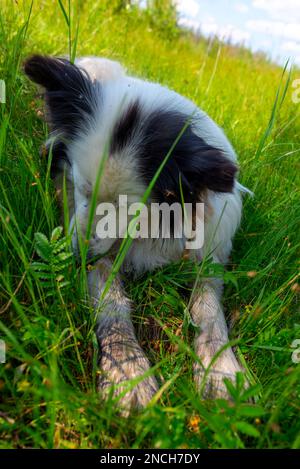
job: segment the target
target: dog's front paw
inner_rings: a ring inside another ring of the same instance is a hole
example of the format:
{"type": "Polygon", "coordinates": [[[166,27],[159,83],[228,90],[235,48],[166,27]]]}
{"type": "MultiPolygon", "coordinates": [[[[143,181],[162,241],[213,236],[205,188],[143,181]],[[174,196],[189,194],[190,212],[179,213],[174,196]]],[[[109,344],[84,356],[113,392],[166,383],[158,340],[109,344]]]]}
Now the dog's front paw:
{"type": "Polygon", "coordinates": [[[117,402],[123,415],[127,416],[132,409],[145,407],[158,390],[158,385],[156,380],[153,376],[149,376],[150,364],[137,342],[131,338],[125,341],[123,337],[119,337],[102,344],[99,375],[98,382],[98,390],[102,397],[107,398],[112,392],[114,397],[118,397],[117,402]]]}
{"type": "MultiPolygon", "coordinates": [[[[218,358],[212,363],[213,358],[216,352],[215,348],[210,346],[211,344],[207,344],[199,343],[197,349],[197,353],[200,358],[202,363],[194,363],[194,377],[197,388],[203,393],[203,397],[211,399],[219,398],[223,398],[228,400],[232,399],[225,384],[224,379],[226,378],[230,380],[234,383],[236,382],[236,374],[239,372],[245,372],[238,362],[231,348],[224,350],[218,358]],[[212,364],[207,374],[206,370],[211,363],[212,364]]],[[[244,384],[247,388],[247,383],[244,384]]]]}

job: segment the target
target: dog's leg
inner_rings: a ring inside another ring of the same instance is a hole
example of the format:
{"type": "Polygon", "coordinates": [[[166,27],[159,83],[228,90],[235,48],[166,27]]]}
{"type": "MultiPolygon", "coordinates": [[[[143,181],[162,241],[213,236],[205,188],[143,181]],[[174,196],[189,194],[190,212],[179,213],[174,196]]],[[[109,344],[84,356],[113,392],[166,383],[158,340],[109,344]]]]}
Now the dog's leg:
{"type": "MultiPolygon", "coordinates": [[[[195,363],[194,368],[194,375],[197,386],[200,388],[204,377],[204,373],[218,351],[229,342],[228,332],[221,303],[222,285],[220,281],[216,280],[207,281],[198,288],[193,300],[191,310],[191,316],[194,323],[201,331],[195,338],[195,349],[197,356],[200,358],[203,368],[200,363],[195,363]]],[[[235,382],[235,374],[240,371],[243,371],[237,360],[231,347],[229,347],[224,350],[213,364],[207,377],[204,389],[204,396],[213,398],[220,397],[229,398],[228,393],[225,385],[223,379],[228,378],[235,382]]]]}
{"type": "Polygon", "coordinates": [[[149,362],[138,343],[130,317],[130,302],[124,294],[119,277],[115,279],[104,300],[100,300],[107,279],[112,267],[111,262],[107,259],[101,259],[96,264],[94,269],[88,273],[89,292],[98,318],[96,332],[100,350],[100,360],[99,391],[105,396],[109,393],[109,389],[114,385],[114,394],[118,395],[128,389],[125,395],[120,400],[121,407],[127,412],[133,407],[142,407],[147,404],[158,389],[157,382],[153,376],[147,376],[134,385],[127,382],[133,379],[140,379],[149,369],[149,362]]]}

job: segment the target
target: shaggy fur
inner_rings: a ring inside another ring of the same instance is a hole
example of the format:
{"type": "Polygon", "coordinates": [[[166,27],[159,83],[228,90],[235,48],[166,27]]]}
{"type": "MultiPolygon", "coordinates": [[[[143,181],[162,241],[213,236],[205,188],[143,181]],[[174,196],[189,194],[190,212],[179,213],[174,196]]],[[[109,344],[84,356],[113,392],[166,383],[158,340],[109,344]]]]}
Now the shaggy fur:
{"type": "MultiPolygon", "coordinates": [[[[25,72],[32,80],[43,87],[51,135],[45,146],[52,149],[52,174],[57,186],[61,188],[61,173],[66,170],[72,217],[71,226],[75,226],[73,244],[76,252],[78,229],[84,234],[87,223],[91,196],[101,160],[108,151],[98,196],[98,202],[116,202],[119,194],[127,194],[129,203],[139,202],[160,164],[173,145],[178,135],[182,133],[156,183],[151,195],[151,201],[171,203],[180,201],[182,191],[186,202],[196,203],[201,200],[205,205],[205,241],[203,247],[193,254],[199,262],[208,252],[212,252],[214,261],[225,264],[230,253],[234,234],[239,225],[242,207],[241,192],[246,191],[236,180],[237,169],[235,152],[223,132],[206,114],[187,99],[160,85],[128,76],[120,64],[103,58],[87,57],[78,59],[74,66],[68,60],[34,55],[25,62],[25,72]]],[[[120,281],[117,277],[103,304],[98,303],[111,267],[109,258],[98,262],[88,276],[91,298],[98,316],[97,335],[100,347],[100,367],[103,372],[99,380],[100,391],[105,393],[110,384],[120,385],[115,392],[122,390],[128,380],[140,377],[139,383],[121,398],[126,407],[146,405],[158,388],[156,381],[152,376],[142,377],[150,366],[137,341],[130,318],[131,305],[124,292],[120,281]]],[[[222,288],[218,281],[210,281],[198,287],[191,304],[191,317],[201,331],[195,338],[195,350],[203,365],[195,364],[195,381],[200,386],[206,368],[217,351],[228,342],[227,329],[220,300],[222,288]]],[[[138,239],[134,240],[126,256],[122,269],[137,275],[180,259],[185,249],[186,239],[138,239]]],[[[213,366],[205,386],[206,394],[212,396],[227,396],[223,377],[234,379],[235,372],[241,370],[231,348],[223,352],[213,366]]],[[[90,254],[107,253],[119,240],[103,240],[94,235],[90,242],[90,254]]]]}

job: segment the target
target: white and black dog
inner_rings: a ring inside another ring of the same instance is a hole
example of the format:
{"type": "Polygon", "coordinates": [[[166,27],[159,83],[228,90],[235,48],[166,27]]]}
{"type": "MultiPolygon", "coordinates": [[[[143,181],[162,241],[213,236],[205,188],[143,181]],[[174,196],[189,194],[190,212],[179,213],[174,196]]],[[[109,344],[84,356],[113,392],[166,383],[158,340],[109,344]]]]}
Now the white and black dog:
{"type": "MultiPolygon", "coordinates": [[[[116,203],[120,194],[126,194],[129,202],[139,202],[153,177],[178,136],[182,132],[151,193],[150,200],[171,203],[184,200],[193,204],[202,201],[205,207],[204,245],[193,254],[199,263],[210,249],[215,263],[226,264],[232,247],[232,239],[240,221],[242,208],[241,193],[249,191],[236,181],[237,168],[235,152],[223,132],[206,114],[187,99],[161,85],[128,76],[120,64],[103,58],[91,57],[80,58],[73,65],[66,59],[35,55],[25,62],[25,72],[31,80],[43,87],[48,121],[51,133],[45,147],[52,147],[52,172],[56,186],[61,186],[62,172],[66,171],[69,182],[70,207],[73,213],[72,223],[84,233],[88,220],[91,195],[96,182],[99,165],[107,152],[97,200],[116,203]]],[[[99,311],[96,331],[100,349],[100,391],[105,393],[111,385],[122,385],[115,388],[118,393],[126,381],[147,375],[121,399],[123,404],[129,407],[146,405],[158,389],[156,379],[147,372],[150,365],[137,341],[130,316],[132,305],[123,290],[121,280],[117,277],[105,298],[105,303],[98,309],[100,297],[111,269],[114,254],[110,253],[98,261],[88,275],[90,293],[95,309],[99,311]]],[[[222,378],[235,379],[235,375],[241,368],[231,348],[224,347],[229,340],[226,324],[221,304],[222,282],[217,279],[205,281],[197,287],[191,302],[190,315],[199,332],[195,338],[195,351],[200,360],[194,365],[195,382],[200,387],[206,369],[220,348],[225,349],[212,365],[205,386],[206,395],[212,397],[228,395],[222,378]]],[[[181,259],[185,250],[185,238],[173,239],[134,239],[123,264],[124,271],[139,274],[181,259]]],[[[106,251],[108,246],[93,233],[90,242],[90,250],[95,255],[106,251]]]]}

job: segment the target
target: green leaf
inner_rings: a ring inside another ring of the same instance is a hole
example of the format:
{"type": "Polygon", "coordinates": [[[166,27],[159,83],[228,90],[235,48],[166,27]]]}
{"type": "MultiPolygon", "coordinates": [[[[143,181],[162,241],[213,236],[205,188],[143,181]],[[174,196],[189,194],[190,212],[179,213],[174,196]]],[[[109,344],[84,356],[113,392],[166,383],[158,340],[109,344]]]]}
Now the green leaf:
{"type": "Polygon", "coordinates": [[[31,265],[32,269],[35,271],[49,271],[49,265],[44,263],[38,262],[33,262],[31,265]]]}
{"type": "Polygon", "coordinates": [[[224,383],[229,393],[234,399],[235,400],[237,399],[239,394],[237,389],[235,388],[234,384],[230,379],[226,378],[224,378],[224,383]]]}
{"type": "Polygon", "coordinates": [[[249,417],[259,417],[265,414],[265,410],[260,406],[256,405],[241,405],[239,408],[239,414],[240,416],[249,417]]]}
{"type": "Polygon", "coordinates": [[[35,275],[40,281],[43,288],[49,290],[46,294],[46,296],[51,296],[57,294],[57,286],[61,289],[71,284],[70,282],[64,278],[67,276],[69,267],[72,261],[71,259],[73,255],[69,248],[70,236],[61,238],[63,228],[60,226],[54,229],[51,234],[50,242],[44,234],[40,233],[35,233],[36,249],[38,254],[44,262],[33,262],[31,267],[35,275]]]}
{"type": "Polygon", "coordinates": [[[234,288],[238,289],[238,286],[237,275],[232,272],[228,271],[225,271],[223,279],[225,284],[231,283],[236,287],[234,288]]]}
{"type": "Polygon", "coordinates": [[[70,21],[68,15],[62,2],[62,0],[58,0],[59,5],[61,9],[63,15],[66,23],[69,28],[70,26],[70,21]]]}
{"type": "Polygon", "coordinates": [[[63,229],[61,226],[55,227],[51,234],[51,238],[50,239],[51,243],[55,243],[61,237],[63,229]]]}
{"type": "Polygon", "coordinates": [[[55,263],[64,261],[69,260],[72,256],[74,254],[67,252],[62,252],[58,254],[57,254],[56,258],[54,260],[55,263]]]}
{"type": "Polygon", "coordinates": [[[244,391],[241,397],[241,400],[246,401],[247,401],[251,398],[256,396],[259,395],[259,394],[261,390],[261,386],[259,383],[250,387],[244,391]]]}
{"type": "Polygon", "coordinates": [[[234,425],[238,431],[246,435],[253,437],[258,438],[260,435],[259,431],[252,425],[246,422],[245,422],[239,421],[241,422],[236,422],[234,425]]]}
{"type": "Polygon", "coordinates": [[[47,261],[50,259],[52,250],[51,251],[51,247],[47,238],[44,234],[37,232],[39,233],[35,233],[35,244],[36,250],[38,254],[43,260],[47,261]]]}

